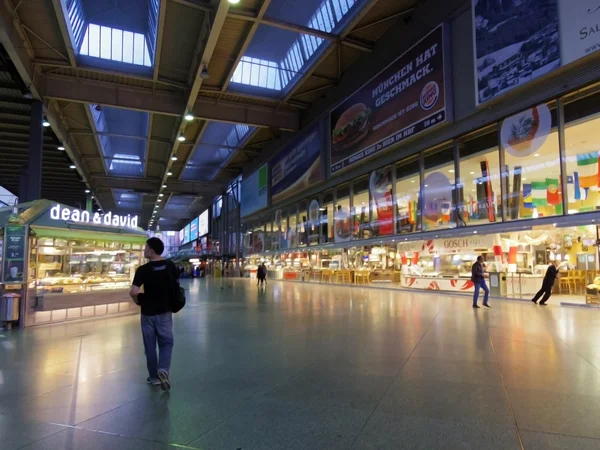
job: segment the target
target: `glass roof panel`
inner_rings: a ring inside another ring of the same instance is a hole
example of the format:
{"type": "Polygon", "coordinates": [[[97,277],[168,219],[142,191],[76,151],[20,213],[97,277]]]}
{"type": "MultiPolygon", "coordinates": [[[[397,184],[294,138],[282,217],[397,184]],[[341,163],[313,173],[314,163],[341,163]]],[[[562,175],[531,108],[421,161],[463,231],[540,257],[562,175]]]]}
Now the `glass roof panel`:
{"type": "Polygon", "coordinates": [[[272,1],[265,15],[266,18],[311,28],[317,30],[338,35],[355,16],[365,5],[370,0],[302,0],[301,2],[296,0],[272,0],[272,1]]]}
{"type": "Polygon", "coordinates": [[[89,105],[107,169],[113,175],[138,177],[144,174],[149,118],[149,113],[109,107],[99,107],[95,105],[89,105]]]}
{"type": "Polygon", "coordinates": [[[185,180],[206,181],[212,180],[227,160],[244,142],[255,128],[242,124],[232,124],[212,122],[207,125],[199,144],[195,147],[181,178],[185,180]]]}
{"type": "Polygon", "coordinates": [[[114,189],[113,193],[115,200],[115,202],[119,209],[141,210],[143,205],[143,199],[141,194],[139,193],[118,189],[114,189]]]}
{"type": "Polygon", "coordinates": [[[231,91],[278,98],[282,97],[293,87],[303,74],[318,58],[331,42],[317,37],[265,25],[260,25],[232,77],[229,89],[231,91]]]}

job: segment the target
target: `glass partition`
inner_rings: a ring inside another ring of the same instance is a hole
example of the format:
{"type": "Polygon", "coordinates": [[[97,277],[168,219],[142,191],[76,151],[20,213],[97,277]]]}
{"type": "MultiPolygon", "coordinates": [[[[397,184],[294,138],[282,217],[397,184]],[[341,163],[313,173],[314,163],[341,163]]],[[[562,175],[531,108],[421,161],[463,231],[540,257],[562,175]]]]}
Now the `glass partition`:
{"type": "Polygon", "coordinates": [[[394,204],[393,199],[392,176],[391,167],[387,166],[373,171],[369,178],[369,189],[371,196],[371,228],[373,237],[380,236],[386,236],[394,234],[393,211],[394,204]]]}
{"type": "Polygon", "coordinates": [[[459,143],[460,168],[459,172],[460,178],[457,191],[458,207],[457,219],[461,226],[491,223],[502,220],[500,208],[501,203],[500,172],[500,156],[498,144],[498,133],[495,128],[459,143]]]}
{"type": "Polygon", "coordinates": [[[350,209],[350,190],[348,184],[337,189],[337,197],[334,215],[334,220],[335,242],[342,242],[350,240],[352,235],[352,229],[350,209]]]}
{"type": "Polygon", "coordinates": [[[353,219],[352,236],[356,239],[364,239],[369,238],[373,235],[372,230],[369,209],[369,178],[363,177],[353,184],[353,202],[352,215],[353,219]]]}
{"type": "Polygon", "coordinates": [[[423,187],[423,230],[447,229],[456,227],[456,219],[454,199],[455,193],[455,170],[453,149],[451,146],[425,154],[425,159],[423,187]]]}
{"type": "Polygon", "coordinates": [[[396,233],[401,234],[410,233],[420,231],[420,218],[421,214],[420,199],[420,174],[419,161],[418,156],[413,158],[405,160],[397,164],[396,169],[395,203],[396,207],[396,233]]]}
{"type": "Polygon", "coordinates": [[[600,205],[599,185],[600,183],[599,162],[600,138],[600,94],[596,94],[574,102],[569,103],[564,106],[565,120],[565,149],[568,209],[569,214],[583,212],[596,211],[600,205]]]}
{"type": "Polygon", "coordinates": [[[334,216],[333,191],[329,191],[324,194],[323,199],[323,203],[320,208],[320,218],[322,243],[327,243],[334,242],[334,216]]]}
{"type": "Polygon", "coordinates": [[[560,164],[556,109],[543,104],[506,118],[501,125],[501,137],[504,154],[505,166],[503,171],[506,175],[507,207],[506,220],[511,220],[544,217],[563,214],[560,186],[560,164]]]}

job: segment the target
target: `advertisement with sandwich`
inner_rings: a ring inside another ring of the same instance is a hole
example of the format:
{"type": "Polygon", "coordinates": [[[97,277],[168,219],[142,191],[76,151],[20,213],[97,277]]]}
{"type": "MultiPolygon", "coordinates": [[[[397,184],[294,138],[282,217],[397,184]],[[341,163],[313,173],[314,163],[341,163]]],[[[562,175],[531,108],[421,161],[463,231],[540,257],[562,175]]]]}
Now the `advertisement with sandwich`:
{"type": "Polygon", "coordinates": [[[444,48],[448,43],[445,26],[442,24],[407,51],[331,112],[331,147],[330,170],[332,174],[358,163],[402,141],[449,120],[449,112],[447,97],[451,89],[446,83],[446,72],[449,68],[444,48]]]}
{"type": "Polygon", "coordinates": [[[322,139],[321,122],[318,122],[310,127],[272,159],[270,166],[271,174],[271,197],[273,203],[281,201],[308,188],[325,179],[321,153],[322,139]]]}

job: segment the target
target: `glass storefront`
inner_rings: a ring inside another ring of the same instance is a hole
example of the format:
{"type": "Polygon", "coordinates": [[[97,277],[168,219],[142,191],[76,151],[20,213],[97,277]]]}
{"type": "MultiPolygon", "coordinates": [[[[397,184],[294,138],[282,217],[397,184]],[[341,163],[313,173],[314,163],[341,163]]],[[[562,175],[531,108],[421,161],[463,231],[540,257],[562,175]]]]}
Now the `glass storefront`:
{"type": "Polygon", "coordinates": [[[301,202],[299,215],[288,213],[296,210],[295,204],[274,214],[273,230],[277,227],[300,236],[283,246],[271,245],[271,254],[258,254],[280,278],[328,281],[336,271],[370,272],[368,276],[359,274],[359,282],[389,283],[407,288],[434,289],[468,292],[471,288],[469,271],[476,255],[483,254],[494,271],[504,275],[501,295],[527,297],[537,289],[549,260],[560,260],[564,281],[557,281],[556,292],[577,302],[585,298],[586,287],[594,282],[598,268],[595,220],[600,221],[600,167],[600,91],[591,96],[582,93],[534,106],[490,125],[373,171],[301,202]],[[437,250],[427,253],[428,242],[438,243],[436,233],[444,234],[444,239],[476,234],[482,245],[455,251],[437,250]],[[318,205],[318,229],[308,237],[306,222],[311,231],[310,204],[318,205]],[[485,227],[504,223],[519,231],[512,233],[490,233],[485,227]],[[388,241],[393,237],[416,240],[405,244],[419,249],[407,250],[402,243],[373,243],[379,237],[388,241]],[[566,216],[576,218],[580,227],[567,228],[566,216]],[[536,219],[546,219],[542,229],[536,219]],[[549,220],[559,222],[556,228],[549,220]]]}

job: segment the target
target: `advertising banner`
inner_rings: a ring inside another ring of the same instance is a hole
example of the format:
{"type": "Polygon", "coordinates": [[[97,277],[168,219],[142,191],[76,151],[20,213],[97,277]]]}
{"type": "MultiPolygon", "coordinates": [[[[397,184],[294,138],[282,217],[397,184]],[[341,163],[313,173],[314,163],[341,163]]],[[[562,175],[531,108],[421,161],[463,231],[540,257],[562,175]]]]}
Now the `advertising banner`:
{"type": "MultiPolygon", "coordinates": [[[[472,0],[472,5],[474,36],[477,104],[483,103],[514,88],[537,78],[559,67],[560,63],[558,0],[508,0],[502,1],[472,0]]],[[[580,3],[570,0],[564,0],[570,9],[573,3],[580,3]]]]}
{"type": "Polygon", "coordinates": [[[195,218],[190,224],[190,241],[193,241],[198,239],[198,218],[195,218]]]}
{"type": "Polygon", "coordinates": [[[209,222],[210,222],[209,210],[207,208],[199,217],[198,233],[199,237],[201,237],[206,235],[209,234],[210,230],[209,222]]]}
{"type": "Polygon", "coordinates": [[[26,228],[21,225],[8,225],[5,227],[4,244],[4,267],[2,281],[6,283],[22,283],[25,281],[24,266],[25,260],[26,228]]]}
{"type": "Polygon", "coordinates": [[[190,242],[190,224],[189,224],[185,226],[184,231],[184,239],[183,244],[186,244],[190,242]]]}
{"type": "Polygon", "coordinates": [[[240,212],[242,218],[255,212],[267,207],[268,201],[268,191],[267,187],[268,179],[268,167],[266,164],[246,178],[242,180],[241,187],[241,208],[240,212]]]}
{"type": "Polygon", "coordinates": [[[330,172],[334,173],[373,156],[391,146],[446,121],[449,107],[447,99],[450,89],[446,84],[446,71],[448,67],[444,50],[445,40],[445,26],[440,25],[367,83],[359,90],[331,112],[331,163],[330,172]]]}
{"type": "Polygon", "coordinates": [[[561,63],[565,65],[594,52],[600,49],[600,3],[596,0],[558,0],[559,6],[561,63]]]}
{"type": "Polygon", "coordinates": [[[279,202],[312,186],[316,183],[325,180],[322,166],[321,147],[322,141],[321,124],[317,123],[310,127],[271,160],[271,194],[272,202],[279,202]]]}

